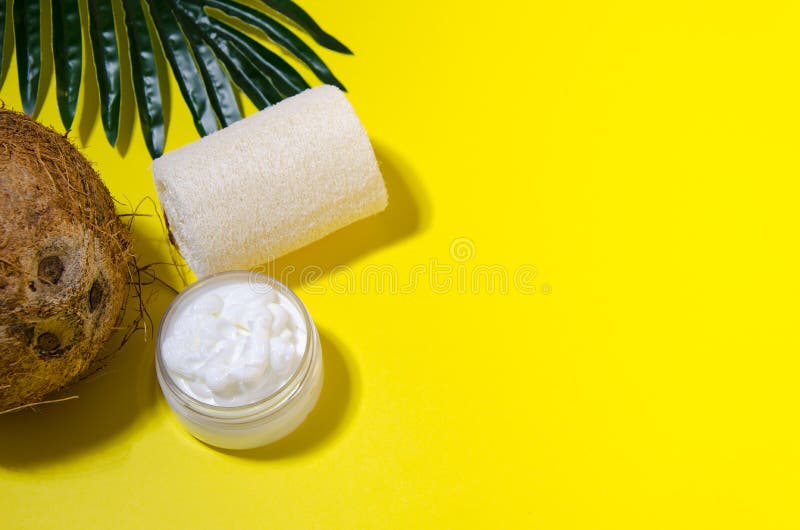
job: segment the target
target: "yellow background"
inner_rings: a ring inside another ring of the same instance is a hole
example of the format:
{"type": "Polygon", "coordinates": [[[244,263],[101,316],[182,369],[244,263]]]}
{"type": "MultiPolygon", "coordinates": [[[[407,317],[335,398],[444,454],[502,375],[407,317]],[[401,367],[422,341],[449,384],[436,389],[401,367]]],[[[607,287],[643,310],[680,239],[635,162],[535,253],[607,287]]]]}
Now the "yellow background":
{"type": "MultiPolygon", "coordinates": [[[[104,372],[63,393],[80,399],[0,418],[0,528],[326,528],[757,529],[800,528],[798,398],[798,142],[800,138],[800,13],[797,2],[468,2],[304,0],[301,5],[356,52],[355,58],[320,52],[343,82],[376,147],[391,194],[389,210],[279,261],[278,267],[348,265],[356,277],[369,265],[392,265],[404,279],[417,264],[462,267],[497,264],[512,273],[522,264],[536,267],[535,294],[433,288],[425,278],[412,293],[365,292],[316,294],[290,280],[321,328],[327,380],[318,407],[301,430],[273,446],[240,454],[215,450],[193,440],[174,420],[160,395],[153,372],[153,343],[136,336],[104,372]],[[464,261],[449,248],[457,237],[470,258],[464,261]]],[[[121,153],[107,145],[96,112],[96,88],[85,84],[74,134],[117,198],[131,204],[155,195],[146,154],[126,86],[121,153]]],[[[133,228],[141,262],[167,258],[161,230],[154,218],[138,218],[133,228]]],[[[176,85],[172,85],[168,150],[197,137],[176,85]]],[[[39,120],[59,124],[52,80],[39,120]]],[[[8,105],[20,107],[13,67],[0,94],[8,105]]],[[[171,298],[166,290],[151,289],[150,311],[157,318],[171,298]]]]}

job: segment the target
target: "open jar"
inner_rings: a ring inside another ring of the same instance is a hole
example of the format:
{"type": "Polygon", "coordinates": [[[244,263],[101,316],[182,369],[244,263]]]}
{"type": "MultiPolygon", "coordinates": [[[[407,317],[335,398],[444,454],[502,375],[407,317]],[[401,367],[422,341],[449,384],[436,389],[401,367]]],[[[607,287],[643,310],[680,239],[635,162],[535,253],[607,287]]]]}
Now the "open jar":
{"type": "Polygon", "coordinates": [[[191,434],[210,445],[231,449],[247,449],[269,444],[287,435],[299,426],[314,407],[322,387],[323,375],[320,340],[315,325],[304,305],[288,287],[267,275],[246,271],[230,271],[206,277],[187,288],[174,299],[162,318],[156,342],[156,370],[159,383],[168,405],[191,434]]]}

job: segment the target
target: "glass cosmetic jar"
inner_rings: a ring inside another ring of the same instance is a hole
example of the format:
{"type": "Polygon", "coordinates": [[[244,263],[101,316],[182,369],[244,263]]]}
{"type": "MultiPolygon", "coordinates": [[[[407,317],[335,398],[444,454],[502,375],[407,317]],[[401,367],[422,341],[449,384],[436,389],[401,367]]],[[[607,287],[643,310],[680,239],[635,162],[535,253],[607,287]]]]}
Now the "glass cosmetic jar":
{"type": "Polygon", "coordinates": [[[314,323],[302,302],[288,287],[267,275],[246,271],[230,271],[206,277],[187,288],[174,299],[162,318],[156,341],[156,371],[159,384],[168,405],[190,433],[207,444],[229,449],[247,449],[269,444],[289,434],[301,424],[315,405],[322,387],[323,373],[320,340],[314,323]]]}

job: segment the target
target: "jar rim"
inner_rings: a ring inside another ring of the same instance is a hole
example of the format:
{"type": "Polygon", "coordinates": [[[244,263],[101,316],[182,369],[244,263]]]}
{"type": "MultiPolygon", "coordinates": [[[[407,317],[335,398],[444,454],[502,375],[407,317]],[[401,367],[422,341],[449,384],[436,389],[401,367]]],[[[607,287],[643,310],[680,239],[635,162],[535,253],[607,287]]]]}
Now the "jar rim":
{"type": "Polygon", "coordinates": [[[245,270],[231,270],[206,276],[184,289],[172,300],[161,318],[155,346],[156,370],[160,380],[164,382],[173,396],[197,413],[216,417],[215,413],[235,415],[236,412],[248,412],[255,408],[254,414],[273,412],[288,402],[310,373],[312,365],[311,358],[314,352],[316,329],[305,305],[290,288],[276,279],[261,272],[245,270]],[[180,388],[166,369],[161,347],[168,321],[178,307],[194,292],[212,283],[219,283],[232,278],[247,279],[249,286],[254,287],[253,282],[258,281],[260,286],[265,284],[287,298],[297,310],[307,331],[306,343],[299,365],[289,379],[274,391],[261,399],[246,404],[230,406],[211,404],[196,398],[180,388]]]}

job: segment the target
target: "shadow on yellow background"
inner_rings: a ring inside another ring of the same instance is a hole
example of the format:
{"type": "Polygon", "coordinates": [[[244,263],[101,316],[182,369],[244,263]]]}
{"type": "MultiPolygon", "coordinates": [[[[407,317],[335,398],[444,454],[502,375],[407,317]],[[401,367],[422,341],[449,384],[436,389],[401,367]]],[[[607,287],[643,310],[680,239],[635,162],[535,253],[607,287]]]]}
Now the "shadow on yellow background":
{"type": "MultiPolygon", "coordinates": [[[[152,412],[157,401],[162,399],[155,379],[153,339],[143,342],[143,335],[138,334],[111,359],[107,367],[79,383],[59,393],[56,397],[79,395],[78,399],[38,407],[0,416],[0,466],[10,469],[22,470],[66,461],[117,439],[117,443],[133,422],[152,412]]],[[[360,387],[356,370],[344,352],[344,347],[326,331],[320,330],[325,376],[318,404],[301,427],[286,438],[267,447],[248,451],[224,451],[235,456],[254,459],[273,459],[288,458],[321,448],[336,437],[356,411],[360,387]]],[[[157,322],[170,299],[162,297],[155,318],[157,322]]],[[[162,414],[161,421],[176,421],[162,414]]]]}
{"type": "Polygon", "coordinates": [[[351,419],[355,416],[360,398],[360,384],[355,367],[344,353],[342,345],[325,330],[319,330],[323,354],[324,376],[323,387],[317,404],[305,421],[298,429],[285,438],[265,447],[250,450],[238,451],[221,450],[221,452],[240,458],[260,460],[273,460],[294,457],[319,449],[332,442],[340,431],[344,430],[351,419]]]}
{"type": "Polygon", "coordinates": [[[155,402],[155,387],[153,357],[153,341],[144,346],[137,336],[109,362],[108,366],[81,382],[50,397],[80,396],[78,399],[38,407],[0,416],[0,466],[20,470],[53,464],[61,464],[116,440],[123,443],[124,433],[144,413],[152,408],[155,402]]]}
{"type": "MultiPolygon", "coordinates": [[[[120,438],[131,425],[150,411],[161,397],[154,376],[154,334],[160,319],[173,297],[172,292],[157,284],[146,285],[144,294],[154,326],[145,340],[144,334],[136,334],[124,348],[112,356],[107,367],[85,380],[52,396],[57,398],[78,395],[77,399],[0,416],[0,466],[19,470],[66,461],[120,438]]],[[[327,273],[332,267],[350,264],[367,254],[423,230],[430,218],[431,211],[421,187],[398,156],[385,147],[377,144],[376,152],[389,194],[389,205],[386,211],[342,229],[320,241],[280,259],[270,267],[278,272],[290,266],[297,272],[308,266],[317,266],[327,273]]],[[[328,332],[320,329],[325,373],[325,380],[319,402],[304,424],[288,437],[267,447],[248,451],[223,451],[231,455],[243,458],[265,460],[288,458],[319,449],[334,439],[357,409],[359,386],[355,368],[347,359],[346,346],[328,332]]],[[[141,226],[141,220],[137,219],[131,225],[139,265],[169,261],[166,235],[155,237],[141,226]]],[[[161,265],[156,269],[158,275],[173,286],[180,288],[178,277],[170,273],[171,265],[161,265]]],[[[152,218],[157,214],[151,204],[144,203],[138,213],[152,218]]],[[[135,317],[136,303],[130,299],[125,320],[135,317]]],[[[291,275],[288,283],[297,286],[299,275],[291,275]]]]}

